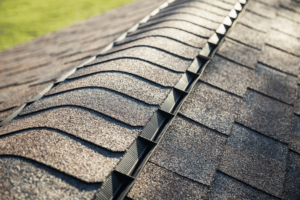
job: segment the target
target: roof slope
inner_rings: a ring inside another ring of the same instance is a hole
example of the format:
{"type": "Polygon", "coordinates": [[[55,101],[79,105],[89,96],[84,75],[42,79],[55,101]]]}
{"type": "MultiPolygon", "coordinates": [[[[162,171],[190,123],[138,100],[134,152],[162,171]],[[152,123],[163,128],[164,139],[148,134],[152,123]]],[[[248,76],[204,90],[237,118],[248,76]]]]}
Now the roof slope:
{"type": "Polygon", "coordinates": [[[214,56],[180,110],[178,115],[169,128],[135,183],[128,195],[128,199],[276,199],[300,199],[300,136],[299,95],[300,39],[299,25],[300,21],[300,3],[296,1],[258,0],[251,0],[234,27],[229,33],[214,56]]]}

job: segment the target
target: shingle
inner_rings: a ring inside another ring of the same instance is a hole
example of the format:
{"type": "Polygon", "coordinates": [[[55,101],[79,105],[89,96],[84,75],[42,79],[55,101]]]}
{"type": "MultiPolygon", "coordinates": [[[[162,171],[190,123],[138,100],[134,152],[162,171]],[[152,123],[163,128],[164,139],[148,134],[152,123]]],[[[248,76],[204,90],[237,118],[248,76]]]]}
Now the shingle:
{"type": "Polygon", "coordinates": [[[300,56],[300,40],[293,37],[277,31],[272,29],[269,32],[268,36],[268,40],[266,40],[266,43],[270,44],[270,45],[285,51],[291,54],[295,55],[300,56]]]}
{"type": "Polygon", "coordinates": [[[214,57],[206,69],[201,77],[201,80],[208,83],[218,87],[222,89],[240,96],[243,96],[246,91],[247,87],[250,82],[252,77],[253,71],[247,68],[237,64],[229,61],[223,58],[218,56],[214,56],[214,57]]]}
{"type": "Polygon", "coordinates": [[[123,95],[118,94],[114,92],[109,91],[105,89],[99,89],[95,88],[91,89],[87,88],[88,89],[80,89],[72,91],[62,93],[54,96],[46,97],[42,99],[37,101],[24,109],[21,113],[22,115],[54,107],[68,105],[72,105],[76,106],[83,107],[94,110],[114,118],[120,120],[133,126],[141,126],[145,125],[148,120],[156,109],[156,106],[149,106],[145,104],[132,99],[123,95]]]}
{"type": "Polygon", "coordinates": [[[281,2],[278,2],[282,0],[258,0],[259,2],[270,5],[270,6],[274,6],[275,7],[279,6],[279,3],[281,2]]]}
{"type": "Polygon", "coordinates": [[[300,14],[291,10],[280,7],[277,11],[277,14],[286,18],[292,21],[294,21],[298,23],[300,23],[300,14]]]}
{"type": "Polygon", "coordinates": [[[228,39],[227,38],[223,44],[222,44],[217,52],[217,54],[221,55],[236,62],[251,68],[255,69],[257,61],[257,58],[259,54],[259,51],[228,39]]]}
{"type": "Polygon", "coordinates": [[[8,124],[0,128],[1,135],[35,127],[47,127],[62,131],[80,138],[95,144],[114,151],[125,151],[133,141],[141,130],[141,128],[137,128],[131,127],[111,119],[98,113],[86,109],[75,107],[66,106],[52,109],[51,110],[39,112],[25,117],[18,117],[8,124]]]}
{"type": "Polygon", "coordinates": [[[157,166],[151,163],[147,163],[145,167],[130,191],[128,195],[130,198],[134,199],[205,199],[208,194],[208,187],[175,174],[157,166]]]}
{"type": "Polygon", "coordinates": [[[2,155],[13,155],[20,156],[35,160],[71,175],[87,182],[103,182],[106,177],[121,158],[122,154],[118,153],[112,153],[97,147],[81,140],[74,138],[55,130],[43,129],[37,129],[24,131],[5,137],[0,140],[0,151],[2,155]]]}
{"type": "Polygon", "coordinates": [[[237,120],[238,121],[248,127],[268,136],[279,140],[287,143],[289,140],[290,130],[292,118],[293,107],[270,98],[251,90],[247,90],[247,92],[237,120]]]}
{"type": "Polygon", "coordinates": [[[248,45],[252,47],[260,50],[265,42],[266,34],[263,33],[255,30],[243,25],[238,23],[235,27],[232,32],[229,33],[228,37],[241,43],[248,45]]]}
{"type": "Polygon", "coordinates": [[[280,3],[281,7],[288,9],[295,12],[300,13],[300,2],[297,0],[280,0],[280,3]]]}
{"type": "Polygon", "coordinates": [[[215,22],[222,23],[225,18],[224,16],[221,16],[195,7],[184,7],[176,9],[171,9],[159,12],[157,15],[150,19],[154,19],[161,18],[165,15],[168,15],[178,13],[186,13],[198,16],[215,22]]]}
{"type": "Polygon", "coordinates": [[[0,111],[0,121],[4,120],[9,116],[15,112],[21,105],[18,106],[6,109],[2,111],[0,111]]]}
{"type": "Polygon", "coordinates": [[[55,87],[45,95],[45,96],[66,91],[73,90],[78,88],[91,87],[107,88],[121,93],[140,100],[149,104],[158,105],[162,102],[170,91],[170,88],[166,88],[153,83],[147,81],[134,75],[117,72],[105,72],[102,73],[81,78],[74,80],[65,81],[65,82],[55,87]]]}
{"type": "MultiPolygon", "coordinates": [[[[121,51],[111,54],[100,57],[90,64],[93,64],[101,62],[119,58],[129,58],[127,57],[141,59],[161,66],[166,68],[169,69],[180,72],[183,72],[188,68],[192,61],[187,59],[183,59],[172,55],[162,51],[149,47],[136,47],[132,48],[121,51]]],[[[145,65],[149,67],[149,65],[136,61],[135,60],[136,63],[129,64],[133,66],[138,65],[144,66],[145,65]]],[[[113,61],[117,63],[117,66],[121,65],[120,62],[124,62],[122,61],[113,61]]],[[[117,67],[113,65],[109,63],[112,67],[117,67]]]]}
{"type": "Polygon", "coordinates": [[[214,32],[213,31],[199,26],[189,22],[183,21],[179,21],[173,20],[175,21],[167,21],[161,22],[157,24],[151,25],[153,26],[148,26],[144,28],[140,28],[136,31],[131,34],[137,34],[154,29],[165,28],[175,28],[192,33],[192,34],[200,36],[209,38],[214,32]]]}
{"type": "Polygon", "coordinates": [[[283,199],[294,200],[295,200],[299,199],[300,195],[300,183],[299,179],[300,175],[300,155],[290,151],[288,157],[289,155],[287,166],[285,184],[284,191],[282,197],[283,195],[283,199]]]}
{"type": "Polygon", "coordinates": [[[47,167],[41,164],[37,163],[21,158],[2,157],[0,160],[0,165],[1,169],[0,174],[0,194],[2,199],[49,199],[76,199],[79,197],[82,199],[92,199],[96,191],[100,188],[101,184],[88,184],[47,167]]]}
{"type": "Polygon", "coordinates": [[[152,156],[151,162],[155,163],[160,166],[196,181],[210,186],[218,164],[218,158],[222,153],[225,145],[226,137],[218,135],[213,131],[187,119],[180,116],[175,119],[165,135],[162,141],[158,146],[152,156]]]}
{"type": "Polygon", "coordinates": [[[194,90],[189,97],[185,102],[180,112],[184,115],[212,129],[216,130],[225,134],[229,135],[234,120],[237,116],[242,99],[224,92],[210,86],[204,83],[197,83],[194,90]]]}
{"type": "Polygon", "coordinates": [[[174,14],[170,15],[157,19],[149,20],[149,22],[143,25],[140,26],[142,27],[151,26],[151,25],[166,21],[180,20],[189,22],[194,24],[200,26],[204,27],[208,29],[214,30],[218,28],[220,24],[216,22],[213,22],[209,20],[193,15],[184,13],[180,13],[178,14],[174,14]]]}
{"type": "Polygon", "coordinates": [[[190,7],[194,7],[202,9],[219,15],[227,16],[229,13],[229,11],[227,10],[222,9],[212,5],[208,4],[204,2],[198,1],[185,1],[181,2],[179,1],[172,4],[165,9],[169,9],[178,8],[185,6],[190,7]]]}
{"type": "Polygon", "coordinates": [[[276,10],[275,8],[270,6],[263,3],[262,3],[255,1],[251,1],[248,6],[247,9],[247,10],[251,10],[250,11],[258,14],[263,16],[267,18],[275,18],[276,16],[276,10]]]}
{"type": "Polygon", "coordinates": [[[297,57],[285,52],[270,46],[269,45],[265,45],[263,51],[258,58],[259,61],[267,65],[271,66],[284,72],[296,75],[298,75],[299,71],[299,68],[300,58],[297,57]]]}
{"type": "Polygon", "coordinates": [[[183,43],[194,47],[201,48],[206,44],[207,40],[207,39],[196,36],[187,32],[172,28],[164,28],[156,30],[151,30],[140,34],[128,37],[124,40],[117,44],[120,45],[123,43],[127,43],[130,42],[143,38],[153,36],[162,36],[171,38],[179,41],[183,43]]]}
{"type": "Polygon", "coordinates": [[[276,19],[273,20],[272,27],[273,28],[280,31],[292,36],[300,38],[300,28],[298,23],[292,21],[280,16],[277,16],[276,19]]]}
{"type": "Polygon", "coordinates": [[[255,75],[252,82],[251,81],[250,88],[251,88],[274,98],[285,102],[291,104],[293,104],[295,100],[296,96],[297,84],[297,78],[294,77],[275,70],[266,66],[262,64],[258,63],[258,64],[255,70],[255,75]]]}
{"type": "Polygon", "coordinates": [[[243,13],[243,14],[239,20],[239,22],[246,25],[258,30],[266,32],[268,31],[271,25],[272,21],[263,17],[252,12],[247,11],[243,13]]]}
{"type": "Polygon", "coordinates": [[[185,58],[190,59],[194,59],[197,54],[201,51],[197,48],[191,47],[176,41],[167,38],[159,37],[148,37],[150,38],[146,38],[131,42],[123,45],[117,46],[108,52],[107,54],[109,54],[132,47],[141,46],[148,46],[160,49],[176,55],[185,58]],[[167,44],[169,45],[164,45],[167,44]]]}
{"type": "Polygon", "coordinates": [[[298,115],[294,115],[292,131],[290,138],[291,137],[289,145],[290,145],[290,149],[291,149],[299,153],[300,153],[300,116],[298,115]]]}
{"type": "Polygon", "coordinates": [[[232,8],[233,10],[233,6],[234,5],[230,4],[217,0],[201,0],[204,2],[209,4],[223,9],[224,10],[228,10],[229,12],[232,8]]]}
{"type": "Polygon", "coordinates": [[[287,145],[285,145],[279,142],[266,137],[239,125],[235,125],[233,129],[231,137],[227,140],[226,150],[220,164],[220,170],[225,173],[233,177],[238,179],[266,192],[276,196],[280,196],[282,192],[285,174],[286,160],[288,149],[287,145]]]}
{"type": "Polygon", "coordinates": [[[276,200],[277,198],[272,197],[262,192],[240,182],[226,175],[218,172],[215,178],[214,184],[211,190],[210,199],[213,200],[220,200],[218,199],[227,200],[238,200],[242,199],[253,200],[261,199],[268,200],[276,200]]]}

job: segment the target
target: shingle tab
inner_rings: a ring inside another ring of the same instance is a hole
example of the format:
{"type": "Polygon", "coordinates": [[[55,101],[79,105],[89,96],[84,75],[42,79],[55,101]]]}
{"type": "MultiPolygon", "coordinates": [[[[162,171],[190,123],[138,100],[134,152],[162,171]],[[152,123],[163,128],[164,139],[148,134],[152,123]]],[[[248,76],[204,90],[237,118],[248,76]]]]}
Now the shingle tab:
{"type": "Polygon", "coordinates": [[[299,153],[300,153],[300,116],[298,115],[294,115],[292,131],[290,138],[290,142],[289,144],[291,149],[299,153]]]}
{"type": "Polygon", "coordinates": [[[103,182],[106,177],[121,158],[122,154],[118,153],[112,153],[102,149],[83,141],[67,135],[55,130],[43,129],[35,129],[17,133],[3,138],[0,141],[0,153],[3,155],[13,155],[20,156],[32,159],[50,166],[87,182],[103,182]]]}
{"type": "Polygon", "coordinates": [[[132,188],[129,193],[128,196],[133,199],[193,199],[205,199],[208,194],[208,187],[175,174],[157,166],[151,163],[147,163],[145,167],[132,188]]]}
{"type": "Polygon", "coordinates": [[[45,127],[57,129],[103,147],[115,151],[125,151],[133,141],[141,130],[141,128],[137,128],[131,127],[111,119],[98,113],[86,109],[75,107],[66,106],[36,113],[28,116],[17,118],[10,123],[0,128],[1,135],[35,127],[45,127]]]}
{"type": "Polygon", "coordinates": [[[278,15],[282,16],[292,21],[294,21],[298,23],[300,23],[300,14],[289,9],[287,9],[280,7],[282,8],[278,9],[277,14],[278,12],[278,15]]]}
{"type": "Polygon", "coordinates": [[[50,168],[44,166],[44,165],[20,158],[2,157],[0,160],[0,165],[1,169],[0,174],[0,194],[2,199],[40,199],[75,199],[79,197],[82,199],[92,199],[96,191],[100,188],[101,184],[88,184],[84,182],[61,173],[57,171],[50,168]]]}
{"type": "Polygon", "coordinates": [[[207,39],[196,36],[187,32],[172,28],[162,28],[158,30],[152,30],[136,35],[128,37],[120,42],[118,45],[122,45],[121,44],[130,42],[143,38],[153,36],[162,36],[171,38],[179,41],[185,44],[198,48],[202,48],[205,44],[207,41],[207,39]]]}
{"type": "Polygon", "coordinates": [[[196,8],[187,7],[184,7],[176,9],[171,9],[162,11],[157,15],[150,19],[160,18],[164,15],[168,15],[178,13],[186,13],[198,16],[215,22],[222,23],[225,18],[224,16],[221,16],[195,7],[196,8]]]}
{"type": "Polygon", "coordinates": [[[150,26],[164,21],[177,20],[181,20],[189,22],[194,24],[200,26],[213,30],[217,29],[219,25],[219,23],[210,21],[210,20],[193,15],[185,13],[181,13],[177,14],[173,14],[166,16],[162,18],[157,19],[149,20],[149,22],[141,26],[141,27],[150,26]]]}
{"type": "Polygon", "coordinates": [[[247,87],[250,82],[252,77],[253,71],[249,69],[232,62],[229,61],[221,57],[217,56],[215,56],[205,70],[201,79],[203,81],[218,87],[222,89],[240,96],[243,96],[246,91],[247,87]]]}
{"type": "Polygon", "coordinates": [[[275,8],[270,6],[263,3],[262,3],[255,1],[251,1],[248,6],[247,9],[247,10],[251,10],[250,11],[258,14],[263,16],[267,18],[275,18],[276,16],[276,10],[275,8]]]}
{"type": "Polygon", "coordinates": [[[123,95],[117,94],[114,92],[109,91],[105,89],[99,89],[95,88],[93,89],[80,89],[59,94],[54,96],[46,97],[42,99],[37,101],[26,108],[21,112],[22,115],[27,114],[38,111],[59,106],[70,105],[78,106],[88,108],[97,111],[114,118],[122,121],[133,126],[141,126],[145,125],[157,107],[155,106],[149,106],[145,104],[132,99],[123,95]]]}
{"type": "MultiPolygon", "coordinates": [[[[94,64],[96,63],[114,59],[128,57],[142,59],[164,67],[172,70],[180,72],[184,72],[189,66],[192,62],[190,59],[184,59],[180,58],[159,50],[149,47],[136,47],[120,51],[112,54],[106,55],[95,60],[95,61],[89,64],[94,64]]],[[[118,63],[123,61],[118,61],[117,64],[122,66],[124,66],[118,63]]],[[[144,65],[139,62],[136,63],[139,65],[144,65]]],[[[115,67],[114,65],[108,64],[112,66],[110,67],[115,67]]],[[[135,66],[135,63],[130,64],[134,66],[135,66]]]]}
{"type": "Polygon", "coordinates": [[[283,199],[295,200],[299,199],[300,195],[300,183],[299,179],[300,173],[300,155],[290,151],[287,165],[286,175],[284,191],[282,197],[283,195],[283,199]]]}
{"type": "Polygon", "coordinates": [[[266,32],[268,31],[271,25],[271,20],[263,17],[252,12],[246,11],[246,13],[245,11],[239,20],[239,24],[240,23],[244,24],[253,28],[261,31],[266,32]]]}
{"type": "Polygon", "coordinates": [[[173,121],[173,125],[169,128],[161,142],[156,149],[150,161],[160,166],[196,181],[210,186],[218,164],[218,158],[222,153],[225,145],[226,137],[218,135],[213,131],[201,126],[198,124],[182,117],[178,117],[173,121]]]}
{"type": "Polygon", "coordinates": [[[298,75],[299,71],[299,68],[300,58],[297,57],[285,52],[275,48],[268,45],[265,45],[265,46],[262,53],[259,55],[258,60],[263,63],[265,64],[273,67],[280,70],[281,71],[295,75],[298,75]]]}
{"type": "Polygon", "coordinates": [[[251,68],[255,69],[257,61],[257,58],[259,54],[259,51],[241,44],[228,39],[226,39],[217,52],[217,54],[221,55],[236,62],[251,68]]]}
{"type": "Polygon", "coordinates": [[[45,95],[45,96],[54,94],[79,88],[88,87],[93,87],[106,88],[122,93],[131,97],[133,97],[149,104],[158,105],[163,101],[171,89],[167,88],[154,84],[136,76],[128,74],[117,72],[107,72],[85,77],[79,79],[66,81],[63,83],[55,87],[45,95]]]}
{"type": "Polygon", "coordinates": [[[300,39],[300,30],[299,23],[294,22],[283,17],[277,16],[276,20],[272,23],[272,28],[273,28],[280,31],[292,36],[296,37],[300,39]]]}
{"type": "Polygon", "coordinates": [[[194,90],[189,97],[185,102],[180,112],[184,115],[208,127],[223,133],[229,135],[234,120],[237,116],[242,99],[219,90],[204,83],[197,83],[194,90]]]}
{"type": "Polygon", "coordinates": [[[265,94],[279,100],[283,101],[287,103],[292,104],[294,103],[296,97],[297,83],[297,78],[294,77],[280,72],[261,64],[258,64],[256,69],[255,70],[255,75],[251,84],[250,87],[255,90],[265,94]]]}
{"type": "Polygon", "coordinates": [[[300,56],[300,40],[291,36],[285,34],[275,30],[271,29],[268,34],[268,40],[266,40],[266,43],[270,44],[270,45],[294,55],[299,56],[300,56]]]}
{"type": "Polygon", "coordinates": [[[250,46],[257,49],[262,49],[266,36],[267,35],[263,33],[255,30],[243,25],[238,23],[233,30],[228,36],[230,38],[239,42],[250,46]]]}
{"type": "Polygon", "coordinates": [[[284,176],[285,178],[286,159],[288,151],[288,146],[278,142],[236,124],[233,129],[231,137],[228,140],[225,153],[220,164],[220,170],[225,173],[230,175],[268,193],[276,196],[280,196],[283,190],[284,176]]]}
{"type": "Polygon", "coordinates": [[[248,127],[268,136],[287,143],[289,141],[290,131],[291,124],[292,120],[293,107],[270,98],[251,90],[247,90],[247,91],[239,116],[237,120],[238,121],[248,127]]]}
{"type": "Polygon", "coordinates": [[[189,22],[183,21],[177,20],[179,21],[173,20],[175,21],[164,21],[157,24],[153,24],[152,26],[148,26],[143,28],[140,28],[131,35],[133,35],[141,33],[147,31],[155,29],[164,28],[175,28],[192,33],[192,34],[200,36],[209,38],[214,32],[214,31],[204,28],[189,22]]]}
{"type": "Polygon", "coordinates": [[[218,199],[227,200],[238,200],[242,199],[253,200],[261,199],[268,200],[277,200],[277,198],[272,197],[262,192],[242,183],[226,175],[218,172],[215,178],[214,184],[211,190],[210,199],[213,200],[220,200],[218,199]]]}
{"type": "Polygon", "coordinates": [[[200,50],[197,48],[191,47],[176,41],[167,38],[161,37],[148,37],[150,38],[146,38],[134,41],[133,42],[117,46],[108,52],[107,54],[109,54],[132,47],[139,46],[148,46],[158,48],[181,57],[189,59],[193,59],[198,54],[200,50]],[[169,45],[164,45],[167,43],[169,45]]]}

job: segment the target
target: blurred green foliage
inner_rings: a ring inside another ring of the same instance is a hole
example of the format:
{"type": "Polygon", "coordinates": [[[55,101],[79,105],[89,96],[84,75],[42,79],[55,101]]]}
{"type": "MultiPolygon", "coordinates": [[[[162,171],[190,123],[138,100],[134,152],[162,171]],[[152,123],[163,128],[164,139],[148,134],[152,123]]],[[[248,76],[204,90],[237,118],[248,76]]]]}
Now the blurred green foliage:
{"type": "Polygon", "coordinates": [[[26,42],[32,39],[57,30],[101,13],[105,11],[133,1],[135,0],[0,0],[0,51],[7,48],[11,47],[20,43],[26,42]]]}

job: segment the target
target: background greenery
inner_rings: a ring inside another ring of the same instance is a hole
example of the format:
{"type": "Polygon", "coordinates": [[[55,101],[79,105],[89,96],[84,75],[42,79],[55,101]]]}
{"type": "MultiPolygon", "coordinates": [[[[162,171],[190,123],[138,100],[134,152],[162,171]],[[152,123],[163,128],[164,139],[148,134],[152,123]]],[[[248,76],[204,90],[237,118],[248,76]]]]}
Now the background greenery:
{"type": "Polygon", "coordinates": [[[135,0],[0,0],[0,51],[7,48],[14,46],[14,45],[28,41],[34,38],[54,31],[99,14],[105,11],[133,1],[135,0]]]}

